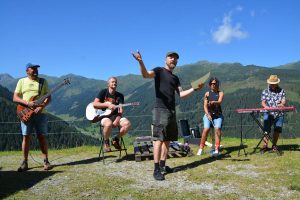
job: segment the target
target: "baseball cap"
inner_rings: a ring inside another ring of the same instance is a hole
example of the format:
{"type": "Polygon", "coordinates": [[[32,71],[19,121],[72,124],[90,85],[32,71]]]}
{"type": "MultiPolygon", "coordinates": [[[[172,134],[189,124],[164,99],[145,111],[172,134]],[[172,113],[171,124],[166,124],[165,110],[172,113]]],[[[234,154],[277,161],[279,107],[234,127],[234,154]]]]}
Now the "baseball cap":
{"type": "Polygon", "coordinates": [[[179,58],[179,54],[178,53],[174,51],[169,51],[171,52],[167,52],[166,57],[170,56],[171,55],[176,55],[178,60],[179,58]]]}
{"type": "Polygon", "coordinates": [[[28,63],[25,68],[26,68],[26,71],[29,67],[30,68],[36,67],[36,68],[40,67],[40,65],[29,63],[28,63]]]}

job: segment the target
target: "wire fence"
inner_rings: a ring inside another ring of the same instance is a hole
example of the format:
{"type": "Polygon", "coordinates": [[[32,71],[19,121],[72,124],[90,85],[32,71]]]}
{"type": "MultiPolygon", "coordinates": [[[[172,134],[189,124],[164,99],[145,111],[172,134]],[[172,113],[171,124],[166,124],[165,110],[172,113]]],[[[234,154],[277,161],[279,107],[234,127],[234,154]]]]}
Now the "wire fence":
{"type": "MultiPolygon", "coordinates": [[[[76,134],[80,133],[88,135],[92,135],[93,131],[95,130],[89,131],[84,131],[79,129],[83,127],[84,126],[90,126],[95,128],[98,127],[98,123],[92,124],[90,124],[90,121],[86,119],[76,119],[72,120],[49,120],[48,123],[49,124],[65,122],[71,127],[74,127],[79,128],[78,131],[70,131],[52,132],[48,132],[49,135],[66,134],[76,134]],[[84,124],[85,125],[80,125],[80,122],[84,124]]],[[[2,130],[1,126],[6,125],[10,125],[12,126],[12,130],[15,130],[20,129],[20,121],[0,121],[0,130],[0,135],[18,135],[21,133],[19,132],[2,132],[1,129],[2,130]]],[[[237,129],[241,128],[241,122],[236,120],[237,119],[230,119],[225,121],[224,125],[222,127],[223,131],[225,129],[233,129],[231,128],[237,129]]],[[[151,118],[147,121],[151,120],[152,115],[144,114],[146,115],[129,115],[125,117],[129,119],[129,120],[133,120],[136,118],[140,119],[143,118],[151,118]]],[[[256,124],[251,120],[246,123],[242,123],[242,127],[247,128],[258,128],[257,124],[256,124]]],[[[151,133],[151,129],[149,124],[149,129],[135,129],[133,128],[129,131],[132,133],[142,132],[146,132],[151,133]]],[[[295,126],[299,127],[300,123],[296,118],[293,122],[289,121],[290,122],[285,122],[285,126],[295,126]]],[[[178,112],[177,111],[177,115],[187,115],[190,113],[195,113],[200,111],[194,110],[196,111],[178,112]]],[[[235,111],[236,110],[224,109],[223,113],[235,111]]],[[[199,123],[197,126],[201,129],[203,128],[203,124],[199,123]]]]}

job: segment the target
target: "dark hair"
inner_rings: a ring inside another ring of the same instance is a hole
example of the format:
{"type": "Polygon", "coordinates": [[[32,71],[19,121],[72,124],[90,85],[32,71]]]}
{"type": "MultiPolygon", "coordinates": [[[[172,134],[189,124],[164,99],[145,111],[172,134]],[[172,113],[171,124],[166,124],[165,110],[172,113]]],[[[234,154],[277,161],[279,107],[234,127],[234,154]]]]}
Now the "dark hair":
{"type": "Polygon", "coordinates": [[[209,83],[209,87],[213,81],[216,81],[216,86],[219,87],[220,83],[220,82],[216,77],[212,77],[211,79],[210,77],[209,83]]]}

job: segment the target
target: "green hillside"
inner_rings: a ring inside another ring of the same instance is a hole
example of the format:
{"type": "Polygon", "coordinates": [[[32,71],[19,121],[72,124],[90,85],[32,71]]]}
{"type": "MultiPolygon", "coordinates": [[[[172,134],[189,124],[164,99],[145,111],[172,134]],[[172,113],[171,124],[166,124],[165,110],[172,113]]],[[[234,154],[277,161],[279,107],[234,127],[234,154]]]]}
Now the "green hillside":
{"type": "MultiPolygon", "coordinates": [[[[267,87],[266,79],[272,74],[277,74],[281,80],[280,86],[284,88],[287,94],[288,105],[294,105],[299,111],[300,105],[300,78],[299,62],[289,64],[273,68],[268,68],[259,66],[251,65],[244,66],[239,63],[214,63],[206,61],[202,61],[192,64],[180,66],[176,68],[174,73],[179,76],[183,88],[188,90],[191,81],[195,80],[210,71],[212,76],[218,77],[221,82],[221,89],[225,94],[224,102],[222,105],[225,117],[223,133],[228,136],[239,137],[240,115],[234,111],[239,108],[255,108],[260,107],[260,97],[262,90],[267,87]]],[[[44,76],[49,82],[50,87],[53,87],[67,77],[71,77],[71,84],[63,87],[53,95],[53,100],[48,109],[51,113],[68,120],[76,122],[76,127],[81,130],[94,136],[98,129],[96,124],[91,125],[85,118],[85,111],[86,105],[94,99],[99,90],[106,87],[106,80],[100,80],[90,79],[80,76],[70,74],[59,78],[44,76]]],[[[136,107],[125,107],[125,114],[131,121],[133,125],[130,134],[135,135],[150,135],[151,113],[154,102],[154,80],[144,79],[139,75],[130,75],[117,77],[119,81],[118,90],[126,96],[126,102],[133,102],[138,101],[142,104],[136,107]]],[[[188,119],[191,127],[199,126],[202,127],[203,107],[203,98],[204,92],[208,90],[207,86],[199,92],[194,93],[191,97],[184,99],[177,98],[177,119],[188,119]]],[[[286,125],[284,128],[284,137],[299,137],[299,113],[288,113],[286,119],[286,125]]],[[[245,134],[246,137],[258,137],[260,134],[257,126],[248,115],[243,115],[243,123],[246,127],[245,134]]],[[[6,83],[2,81],[0,74],[0,84],[1,84],[13,91],[17,80],[11,80],[6,83]]]]}
{"type": "MultiPolygon", "coordinates": [[[[0,141],[0,151],[7,150],[19,150],[21,146],[22,139],[19,120],[16,115],[16,105],[12,101],[12,93],[5,88],[0,86],[0,141]]],[[[81,134],[78,130],[54,115],[48,114],[49,123],[48,126],[48,139],[49,147],[57,149],[57,148],[74,147],[84,145],[98,145],[99,140],[86,135],[81,134]]],[[[38,149],[39,145],[36,138],[34,138],[31,145],[33,149],[38,149]]]]}
{"type": "Polygon", "coordinates": [[[300,70],[300,61],[292,63],[291,63],[284,65],[282,65],[275,68],[282,69],[289,69],[300,70]]]}

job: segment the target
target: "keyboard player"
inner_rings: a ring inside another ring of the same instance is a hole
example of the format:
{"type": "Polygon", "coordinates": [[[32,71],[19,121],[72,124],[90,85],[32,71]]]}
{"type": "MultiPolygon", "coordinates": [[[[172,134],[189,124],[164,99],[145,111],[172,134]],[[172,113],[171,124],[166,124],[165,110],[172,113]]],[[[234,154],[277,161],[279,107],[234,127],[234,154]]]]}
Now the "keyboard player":
{"type": "MultiPolygon", "coordinates": [[[[286,95],[284,89],[280,88],[279,85],[280,80],[277,75],[270,75],[270,76],[267,80],[268,86],[269,87],[264,90],[263,91],[261,95],[261,103],[262,107],[267,108],[277,108],[284,107],[286,102],[286,95]]],[[[272,144],[272,150],[275,151],[279,151],[278,146],[277,148],[277,143],[279,136],[282,131],[283,121],[284,116],[283,112],[282,112],[276,111],[278,112],[268,112],[264,113],[264,131],[270,133],[271,131],[271,127],[274,126],[273,139],[272,144]]],[[[263,153],[269,150],[268,147],[268,139],[266,136],[263,141],[263,145],[261,150],[263,153]]]]}

